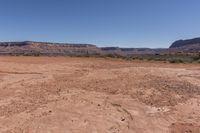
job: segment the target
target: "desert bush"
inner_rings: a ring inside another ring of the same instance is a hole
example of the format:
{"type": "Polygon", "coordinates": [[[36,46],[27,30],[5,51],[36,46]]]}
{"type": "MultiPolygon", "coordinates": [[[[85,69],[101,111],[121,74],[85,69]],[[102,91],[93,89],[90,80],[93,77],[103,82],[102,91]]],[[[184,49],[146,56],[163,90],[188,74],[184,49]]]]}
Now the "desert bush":
{"type": "Polygon", "coordinates": [[[153,60],[153,58],[149,58],[146,60],[151,61],[153,60]]]}
{"type": "Polygon", "coordinates": [[[129,57],[133,60],[136,60],[138,58],[134,57],[129,57]]]}
{"type": "Polygon", "coordinates": [[[195,61],[196,61],[200,60],[200,55],[196,55],[198,56],[194,56],[193,59],[195,61]]]}
{"type": "Polygon", "coordinates": [[[37,52],[33,53],[34,56],[41,56],[41,52],[39,51],[35,51],[37,52]]]}
{"type": "Polygon", "coordinates": [[[169,62],[172,63],[181,63],[185,62],[181,59],[177,58],[176,58],[169,59],[169,62]]]}
{"type": "Polygon", "coordinates": [[[108,54],[104,56],[107,56],[105,57],[116,58],[126,58],[124,56],[117,54],[108,54]]]}

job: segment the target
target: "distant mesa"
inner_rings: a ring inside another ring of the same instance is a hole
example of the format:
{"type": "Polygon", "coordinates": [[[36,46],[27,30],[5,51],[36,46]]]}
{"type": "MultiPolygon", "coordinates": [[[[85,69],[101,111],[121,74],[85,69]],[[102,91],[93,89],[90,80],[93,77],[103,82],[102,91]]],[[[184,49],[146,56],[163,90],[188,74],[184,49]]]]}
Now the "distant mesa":
{"type": "Polygon", "coordinates": [[[98,53],[99,49],[94,45],[90,44],[82,44],[64,43],[60,43],[42,42],[25,41],[23,42],[0,42],[0,55],[83,55],[94,54],[98,53]]]}
{"type": "Polygon", "coordinates": [[[0,42],[0,46],[19,46],[34,45],[47,45],[58,46],[56,45],[60,46],[64,46],[79,47],[95,47],[95,45],[89,44],[80,44],[66,43],[59,43],[45,42],[40,42],[28,41],[25,41],[21,42],[0,42]]]}
{"type": "Polygon", "coordinates": [[[193,38],[195,39],[181,40],[176,41],[168,48],[159,48],[155,49],[147,48],[130,48],[110,47],[97,47],[96,45],[90,44],[83,44],[63,43],[42,42],[27,41],[21,42],[0,42],[0,55],[52,55],[57,55],[78,56],[84,56],[93,55],[97,56],[112,55],[128,56],[137,55],[156,55],[163,54],[161,55],[172,54],[188,54],[193,54],[200,53],[200,38],[193,38]]]}
{"type": "Polygon", "coordinates": [[[175,48],[184,47],[189,46],[187,47],[194,46],[200,46],[200,38],[194,38],[194,39],[180,40],[174,42],[170,47],[171,48],[175,48]]]}

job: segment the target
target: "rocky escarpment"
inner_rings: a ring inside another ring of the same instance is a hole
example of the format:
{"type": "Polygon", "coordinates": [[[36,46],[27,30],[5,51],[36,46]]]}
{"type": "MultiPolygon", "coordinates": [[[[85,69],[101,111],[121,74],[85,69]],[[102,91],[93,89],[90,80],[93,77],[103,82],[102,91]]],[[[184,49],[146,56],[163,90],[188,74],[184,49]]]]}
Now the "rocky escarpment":
{"type": "Polygon", "coordinates": [[[96,45],[88,44],[80,44],[62,43],[58,43],[40,42],[27,41],[23,42],[0,42],[0,54],[3,55],[50,55],[96,55],[100,55],[115,54],[125,56],[136,54],[154,54],[159,52],[160,51],[159,49],[139,48],[129,48],[109,47],[97,47],[96,45]]]}
{"type": "Polygon", "coordinates": [[[199,53],[200,51],[200,38],[193,38],[195,39],[180,40],[176,41],[173,43],[172,44],[169,48],[169,51],[173,51],[177,52],[181,53],[179,52],[186,53],[199,53]]]}
{"type": "Polygon", "coordinates": [[[200,38],[194,38],[194,39],[180,40],[174,42],[170,47],[171,48],[177,48],[186,47],[190,47],[193,46],[191,47],[200,46],[200,38]]]}
{"type": "Polygon", "coordinates": [[[173,43],[169,48],[164,49],[136,48],[130,48],[110,47],[97,47],[96,45],[88,44],[82,44],[62,43],[38,42],[29,41],[21,42],[0,42],[0,55],[67,55],[72,56],[99,55],[97,56],[112,55],[128,56],[137,55],[158,55],[177,54],[199,54],[200,52],[200,38],[196,38],[194,39],[184,40],[180,40],[173,43]]]}
{"type": "Polygon", "coordinates": [[[99,53],[99,49],[94,45],[90,44],[79,44],[61,43],[56,43],[42,42],[38,42],[26,41],[24,42],[1,42],[0,45],[0,54],[4,54],[25,55],[40,55],[38,54],[45,55],[82,55],[91,54],[95,54],[99,53]]]}

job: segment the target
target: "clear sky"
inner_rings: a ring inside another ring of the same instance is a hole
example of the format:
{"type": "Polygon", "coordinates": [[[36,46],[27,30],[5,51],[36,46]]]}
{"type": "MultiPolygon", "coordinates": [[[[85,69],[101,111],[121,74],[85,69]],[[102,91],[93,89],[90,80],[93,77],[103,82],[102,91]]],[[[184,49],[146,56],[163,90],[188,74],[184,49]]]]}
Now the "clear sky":
{"type": "Polygon", "coordinates": [[[109,46],[132,47],[168,47],[174,40],[189,38],[200,37],[200,0],[0,0],[0,41],[23,41],[28,40],[37,41],[62,42],[85,43],[97,44],[99,46],[109,46]]]}

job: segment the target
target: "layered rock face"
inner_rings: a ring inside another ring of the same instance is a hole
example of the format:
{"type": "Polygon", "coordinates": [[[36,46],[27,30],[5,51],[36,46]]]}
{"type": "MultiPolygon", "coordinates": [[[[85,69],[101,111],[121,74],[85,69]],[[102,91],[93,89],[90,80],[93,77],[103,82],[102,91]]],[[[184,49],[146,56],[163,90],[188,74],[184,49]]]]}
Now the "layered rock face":
{"type": "Polygon", "coordinates": [[[27,41],[25,42],[4,42],[0,43],[0,53],[3,54],[22,54],[29,55],[34,54],[53,55],[78,55],[91,54],[95,54],[99,53],[99,49],[94,45],[90,44],[77,44],[61,43],[57,43],[39,42],[35,42],[27,41]]]}
{"type": "Polygon", "coordinates": [[[200,38],[193,38],[195,39],[180,40],[176,41],[173,43],[172,44],[169,48],[169,50],[178,52],[189,53],[200,53],[200,38]]]}
{"type": "Polygon", "coordinates": [[[184,47],[188,46],[186,47],[195,46],[200,46],[200,38],[194,38],[194,39],[180,40],[174,42],[170,47],[171,48],[176,48],[184,47]]]}
{"type": "Polygon", "coordinates": [[[97,47],[96,45],[88,44],[80,44],[64,43],[60,43],[40,42],[27,41],[23,42],[0,42],[0,55],[68,55],[72,56],[87,55],[106,55],[110,54],[115,55],[129,56],[134,55],[141,55],[148,54],[146,55],[158,54],[175,54],[179,53],[184,54],[192,53],[193,54],[200,53],[200,38],[194,38],[196,39],[183,40],[179,40],[174,42],[169,48],[164,49],[136,48],[129,48],[109,47],[97,47]]]}
{"type": "Polygon", "coordinates": [[[24,42],[1,42],[0,45],[0,54],[8,54],[8,55],[12,54],[16,55],[32,55],[36,54],[49,55],[92,55],[97,55],[116,54],[126,56],[136,54],[154,54],[160,52],[160,49],[139,48],[129,48],[109,47],[97,47],[96,45],[88,44],[79,44],[61,43],[57,43],[41,42],[37,42],[28,41],[24,42]]]}

